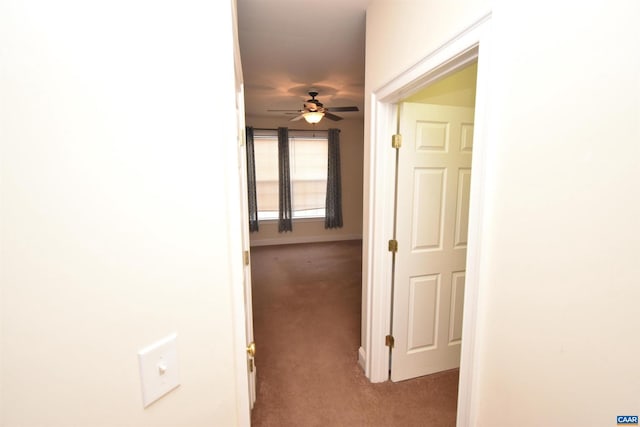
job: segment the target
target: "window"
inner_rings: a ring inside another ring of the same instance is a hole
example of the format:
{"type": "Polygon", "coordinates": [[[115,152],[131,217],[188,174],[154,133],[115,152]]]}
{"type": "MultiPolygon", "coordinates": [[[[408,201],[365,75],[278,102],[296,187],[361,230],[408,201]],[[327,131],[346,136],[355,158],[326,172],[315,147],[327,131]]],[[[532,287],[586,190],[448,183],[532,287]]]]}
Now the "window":
{"type": "MultiPolygon", "coordinates": [[[[293,218],[324,218],[326,198],[328,145],[326,135],[320,136],[311,136],[305,133],[290,131],[289,142],[291,188],[293,218]]],[[[258,213],[258,220],[278,219],[279,205],[278,186],[278,144],[276,132],[267,131],[256,132],[254,139],[254,145],[256,176],[256,186],[258,213]]]]}

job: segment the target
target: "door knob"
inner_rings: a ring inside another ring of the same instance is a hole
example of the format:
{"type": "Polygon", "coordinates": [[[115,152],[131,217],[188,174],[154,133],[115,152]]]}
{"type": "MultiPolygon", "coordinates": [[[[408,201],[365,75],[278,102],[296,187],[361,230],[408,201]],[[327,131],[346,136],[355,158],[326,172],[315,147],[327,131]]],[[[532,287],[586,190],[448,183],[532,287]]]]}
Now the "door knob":
{"type": "Polygon", "coordinates": [[[254,342],[251,342],[247,347],[247,352],[251,357],[255,357],[256,351],[256,346],[254,342]]]}

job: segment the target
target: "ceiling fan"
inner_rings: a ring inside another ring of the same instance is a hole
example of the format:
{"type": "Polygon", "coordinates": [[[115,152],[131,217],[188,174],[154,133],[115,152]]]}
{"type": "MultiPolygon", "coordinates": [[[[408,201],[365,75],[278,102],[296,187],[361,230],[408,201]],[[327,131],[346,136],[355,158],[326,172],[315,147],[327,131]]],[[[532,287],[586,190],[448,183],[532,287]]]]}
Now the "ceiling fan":
{"type": "Polygon", "coordinates": [[[267,110],[271,112],[277,111],[290,112],[298,115],[289,121],[296,121],[304,118],[309,123],[314,124],[319,122],[324,117],[334,121],[342,120],[343,118],[331,113],[334,112],[344,112],[359,111],[358,106],[340,107],[324,107],[320,101],[316,99],[318,92],[314,90],[308,92],[311,97],[303,105],[303,109],[299,110],[267,110]]]}

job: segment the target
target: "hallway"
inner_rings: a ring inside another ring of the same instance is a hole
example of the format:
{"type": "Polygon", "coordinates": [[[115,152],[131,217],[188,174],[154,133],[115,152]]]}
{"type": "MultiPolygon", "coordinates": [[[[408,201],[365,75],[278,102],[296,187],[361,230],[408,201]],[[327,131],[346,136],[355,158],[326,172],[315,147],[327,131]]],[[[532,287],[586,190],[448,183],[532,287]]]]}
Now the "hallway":
{"type": "Polygon", "coordinates": [[[455,426],[458,379],[458,371],[454,370],[400,383],[370,384],[357,362],[360,337],[361,307],[361,240],[323,243],[252,247],[252,263],[254,330],[257,347],[257,400],[252,415],[252,426],[455,426]]]}

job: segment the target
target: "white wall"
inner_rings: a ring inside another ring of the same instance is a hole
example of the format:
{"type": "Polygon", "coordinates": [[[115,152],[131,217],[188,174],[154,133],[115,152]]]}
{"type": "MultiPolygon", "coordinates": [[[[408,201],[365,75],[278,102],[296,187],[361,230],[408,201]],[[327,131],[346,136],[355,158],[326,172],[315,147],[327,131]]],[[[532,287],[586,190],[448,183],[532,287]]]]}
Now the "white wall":
{"type": "MultiPolygon", "coordinates": [[[[318,129],[337,128],[341,130],[340,136],[341,169],[343,216],[343,227],[335,229],[324,229],[324,219],[310,220],[294,220],[292,232],[278,233],[277,221],[261,221],[259,225],[260,230],[250,235],[252,245],[278,244],[357,239],[362,238],[362,205],[363,171],[363,119],[352,118],[337,122],[323,121],[318,125],[318,129]]],[[[309,124],[297,122],[292,123],[286,119],[281,119],[265,117],[248,116],[246,120],[247,125],[262,128],[275,128],[283,126],[295,129],[312,129],[309,124]]]]}
{"type": "Polygon", "coordinates": [[[240,236],[228,235],[227,188],[233,188],[236,134],[231,2],[118,0],[107,2],[20,0],[0,3],[1,81],[0,113],[2,229],[1,249],[2,311],[1,350],[1,426],[186,426],[235,425],[239,420],[236,403],[228,242],[240,236]],[[173,332],[177,332],[182,386],[148,408],[142,409],[136,351],[173,332]]]}
{"type": "MultiPolygon", "coordinates": [[[[480,301],[478,309],[478,350],[473,372],[477,379],[473,392],[476,404],[473,425],[614,425],[616,415],[638,414],[640,389],[640,345],[637,340],[640,261],[637,243],[640,239],[638,184],[640,177],[640,52],[640,3],[635,1],[593,2],[580,4],[488,2],[401,2],[374,0],[368,11],[366,94],[378,88],[488,11],[492,11],[490,48],[480,46],[480,55],[490,55],[488,115],[488,174],[485,194],[487,207],[482,253],[480,301]]],[[[365,130],[371,117],[367,111],[365,130]]]]}

